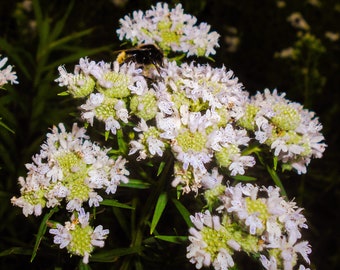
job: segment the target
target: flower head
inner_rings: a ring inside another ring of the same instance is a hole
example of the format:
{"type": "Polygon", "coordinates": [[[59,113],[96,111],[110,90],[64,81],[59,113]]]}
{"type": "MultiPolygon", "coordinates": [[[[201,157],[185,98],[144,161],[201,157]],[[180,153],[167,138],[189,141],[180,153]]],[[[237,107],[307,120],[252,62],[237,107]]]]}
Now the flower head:
{"type": "Polygon", "coordinates": [[[158,3],[146,12],[138,11],[134,11],[132,16],[126,16],[120,20],[120,27],[117,31],[120,40],[126,39],[131,41],[134,44],[157,44],[166,54],[171,51],[176,52],[182,52],[188,55],[207,56],[215,53],[215,47],[219,47],[218,42],[219,35],[215,32],[210,32],[210,26],[205,23],[195,25],[197,20],[193,15],[185,14],[181,4],[170,10],[167,3],[158,3]]]}
{"type": "Polygon", "coordinates": [[[86,58],[81,58],[78,65],[74,68],[74,74],[66,72],[64,67],[58,67],[60,77],[56,79],[60,86],[67,86],[67,92],[77,98],[87,98],[84,104],[80,106],[82,118],[92,126],[95,118],[105,123],[105,130],[114,134],[120,129],[122,123],[127,123],[130,116],[127,106],[126,98],[131,99],[131,113],[141,117],[145,116],[145,108],[151,108],[152,96],[148,99],[145,94],[148,88],[145,78],[141,75],[142,70],[136,67],[134,63],[124,64],[120,65],[117,61],[111,64],[102,61],[97,63],[86,58]],[[133,95],[139,95],[141,100],[139,100],[133,95]]]}
{"type": "Polygon", "coordinates": [[[254,132],[256,141],[257,140],[262,144],[268,145],[273,153],[283,164],[283,169],[295,169],[299,174],[306,173],[306,168],[312,157],[317,158],[321,158],[326,146],[324,142],[324,137],[321,133],[322,126],[319,122],[314,113],[305,109],[298,103],[290,101],[284,97],[284,93],[279,95],[275,89],[271,94],[267,88],[263,93],[257,93],[246,106],[245,113],[238,121],[239,125],[249,130],[254,132]]]}
{"type": "Polygon", "coordinates": [[[54,235],[54,243],[59,245],[60,249],[67,247],[66,248],[70,254],[74,255],[83,256],[83,261],[86,265],[88,263],[90,255],[94,249],[95,246],[99,247],[103,247],[105,239],[109,233],[108,229],[103,229],[102,224],[94,228],[89,225],[89,212],[85,213],[84,209],[80,207],[79,212],[74,213],[71,218],[71,221],[67,221],[64,226],[58,223],[56,224],[56,228],[48,230],[50,233],[54,235]]]}
{"type": "Polygon", "coordinates": [[[301,237],[300,228],[307,228],[306,220],[301,213],[302,208],[297,208],[295,203],[286,201],[279,194],[279,187],[260,187],[250,184],[244,185],[240,183],[235,186],[229,186],[222,189],[220,183],[215,186],[214,194],[205,194],[206,199],[214,199],[213,204],[208,202],[209,207],[219,204],[216,208],[218,215],[211,215],[209,211],[202,213],[196,213],[191,219],[195,227],[189,230],[190,234],[189,239],[191,243],[187,249],[187,256],[197,269],[206,266],[212,265],[217,269],[227,269],[233,265],[233,253],[242,251],[251,254],[260,255],[260,261],[266,269],[292,269],[298,262],[299,255],[308,263],[310,263],[308,256],[311,252],[310,244],[306,241],[298,241],[301,237]],[[214,195],[209,197],[206,195],[214,195]]]}
{"type": "Polygon", "coordinates": [[[233,254],[242,249],[242,242],[251,250],[246,250],[247,252],[251,251],[255,252],[259,250],[258,239],[254,236],[242,234],[240,228],[234,223],[230,223],[227,219],[223,219],[221,223],[219,216],[212,215],[208,210],[203,213],[196,213],[195,216],[191,216],[191,220],[195,227],[189,229],[190,234],[189,238],[190,244],[187,248],[187,257],[191,263],[195,264],[196,268],[199,269],[203,267],[212,265],[216,269],[227,269],[230,267],[234,266],[233,254]]]}
{"type": "Polygon", "coordinates": [[[19,182],[21,185],[21,197],[17,198],[13,197],[11,201],[15,205],[23,208],[23,212],[25,216],[32,214],[40,215],[42,208],[46,207],[50,208],[60,204],[64,198],[67,203],[66,209],[71,211],[80,209],[83,203],[87,201],[90,206],[98,206],[103,199],[96,191],[100,189],[106,189],[106,193],[115,193],[116,189],[120,182],[128,182],[127,176],[129,173],[124,167],[126,161],[120,157],[115,161],[107,156],[108,149],[102,149],[96,144],[91,142],[85,133],[85,129],[79,127],[75,124],[73,125],[72,132],[68,133],[63,124],[59,124],[59,128],[53,126],[52,133],[47,134],[47,140],[41,147],[41,152],[33,157],[33,163],[25,165],[29,171],[26,178],[20,177],[19,182]]]}
{"type": "Polygon", "coordinates": [[[168,141],[176,160],[182,163],[182,169],[175,169],[175,179],[172,185],[182,184],[186,186],[185,190],[196,190],[200,185],[203,175],[207,173],[208,164],[216,161],[219,166],[228,168],[232,175],[244,174],[246,168],[254,165],[254,157],[241,155],[241,149],[247,146],[250,139],[244,129],[235,129],[234,121],[242,116],[242,107],[247,99],[247,93],[242,91],[242,87],[231,71],[227,71],[223,68],[213,68],[207,65],[183,64],[179,67],[174,63],[169,63],[162,71],[163,81],[158,83],[155,87],[159,97],[159,112],[156,117],[156,122],[160,137],[168,141]]]}

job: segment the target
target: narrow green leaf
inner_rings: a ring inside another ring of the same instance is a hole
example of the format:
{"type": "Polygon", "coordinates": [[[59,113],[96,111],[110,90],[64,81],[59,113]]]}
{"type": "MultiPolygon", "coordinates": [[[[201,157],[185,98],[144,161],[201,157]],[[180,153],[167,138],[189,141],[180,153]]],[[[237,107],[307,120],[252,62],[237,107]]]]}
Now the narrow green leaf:
{"type": "Polygon", "coordinates": [[[273,167],[276,172],[277,169],[278,161],[278,157],[276,156],[274,156],[273,161],[273,167]]]}
{"type": "Polygon", "coordinates": [[[50,53],[49,46],[49,39],[48,41],[50,30],[50,23],[48,18],[43,20],[41,25],[37,26],[39,34],[39,42],[36,57],[37,62],[45,60],[47,60],[48,54],[50,53]]]}
{"type": "Polygon", "coordinates": [[[157,175],[158,176],[161,174],[165,166],[166,162],[162,161],[159,166],[158,168],[157,175]]]}
{"type": "Polygon", "coordinates": [[[117,136],[119,151],[120,149],[121,153],[126,154],[128,150],[128,146],[125,140],[124,135],[122,129],[119,129],[117,132],[117,136]]]}
{"type": "Polygon", "coordinates": [[[187,241],[188,239],[188,237],[186,236],[174,236],[162,235],[158,235],[156,236],[155,237],[155,238],[168,242],[179,244],[183,244],[182,243],[187,241]]]}
{"type": "Polygon", "coordinates": [[[110,133],[110,131],[106,130],[104,134],[105,140],[106,142],[108,140],[110,133]]]}
{"type": "Polygon", "coordinates": [[[78,268],[76,269],[83,270],[90,270],[92,269],[89,264],[82,263],[84,262],[80,259],[79,261],[78,268]]]}
{"type": "Polygon", "coordinates": [[[250,176],[241,175],[237,175],[232,178],[238,181],[256,181],[257,179],[257,178],[250,176]]]}
{"type": "Polygon", "coordinates": [[[112,46],[113,45],[109,45],[105,46],[99,47],[93,49],[89,49],[72,46],[72,50],[67,50],[64,46],[57,49],[63,50],[65,57],[60,58],[58,59],[54,62],[52,62],[48,65],[46,64],[43,69],[43,71],[54,69],[58,66],[69,63],[78,62],[79,62],[79,58],[96,54],[105,51],[109,50],[112,46]]]}
{"type": "Polygon", "coordinates": [[[135,264],[134,269],[139,270],[144,270],[143,264],[142,263],[139,257],[137,258],[136,259],[136,260],[134,264],[134,266],[135,264]]]}
{"type": "Polygon", "coordinates": [[[168,200],[167,194],[166,192],[162,192],[158,198],[153,216],[150,228],[150,234],[152,234],[156,227],[164,210],[168,200]]]}
{"type": "Polygon", "coordinates": [[[43,218],[41,223],[39,227],[38,234],[37,232],[36,240],[30,261],[32,262],[34,259],[36,255],[41,241],[46,231],[47,225],[47,221],[51,218],[54,213],[58,211],[58,207],[54,207],[49,213],[45,214],[44,218],[43,218]]]}
{"type": "MultiPolygon", "coordinates": [[[[0,38],[0,46],[1,50],[6,52],[6,56],[10,59],[10,63],[8,64],[12,64],[12,61],[15,62],[15,66],[19,68],[22,72],[26,78],[31,79],[31,75],[29,70],[27,67],[27,63],[22,59],[24,58],[23,55],[30,56],[29,54],[20,52],[20,48],[16,48],[7,42],[4,38],[0,38]]],[[[19,80],[20,82],[20,77],[19,80]]]]}
{"type": "Polygon", "coordinates": [[[8,256],[13,254],[24,255],[31,255],[32,253],[32,249],[27,249],[20,247],[13,247],[2,251],[1,253],[0,251],[0,257],[3,257],[8,256]]]}
{"type": "Polygon", "coordinates": [[[135,247],[125,248],[119,248],[106,251],[102,251],[95,253],[90,257],[90,261],[95,262],[114,262],[120,257],[141,252],[142,248],[143,247],[137,246],[133,246],[135,247]]]}
{"type": "Polygon", "coordinates": [[[70,95],[68,91],[64,91],[57,94],[59,96],[66,96],[70,95]]]}
{"type": "Polygon", "coordinates": [[[15,133],[14,130],[10,129],[5,123],[1,121],[1,117],[0,120],[0,127],[2,127],[7,130],[13,134],[15,133]]]}
{"type": "Polygon", "coordinates": [[[59,39],[52,42],[48,45],[50,50],[52,50],[61,46],[62,45],[67,43],[73,40],[76,40],[84,36],[87,36],[91,34],[94,30],[94,28],[89,28],[82,31],[72,33],[72,34],[65,36],[59,39]]]}
{"type": "Polygon", "coordinates": [[[134,210],[135,208],[131,206],[126,204],[120,203],[116,200],[102,200],[104,201],[100,202],[100,205],[104,205],[109,206],[117,207],[121,208],[130,209],[134,210]]]}
{"type": "Polygon", "coordinates": [[[258,144],[252,144],[250,145],[242,151],[242,155],[244,156],[246,155],[250,155],[254,153],[260,153],[261,151],[261,149],[258,144]]]}
{"type": "Polygon", "coordinates": [[[66,22],[72,9],[74,5],[75,1],[70,1],[70,2],[65,12],[64,11],[64,15],[61,19],[57,21],[52,31],[51,30],[50,38],[51,40],[55,40],[62,32],[64,28],[66,22]]]}
{"type": "Polygon", "coordinates": [[[122,183],[121,182],[120,187],[125,187],[137,189],[148,189],[150,186],[150,184],[138,179],[129,179],[129,182],[127,183],[122,183]]]}
{"type": "Polygon", "coordinates": [[[275,170],[274,170],[268,166],[266,166],[267,170],[269,173],[272,179],[276,186],[277,186],[281,189],[280,190],[281,195],[286,197],[287,199],[287,194],[283,185],[280,179],[275,170]]]}
{"type": "Polygon", "coordinates": [[[42,23],[43,18],[41,9],[39,4],[39,0],[34,0],[32,1],[33,3],[33,7],[35,18],[37,25],[41,25],[42,23]]]}
{"type": "Polygon", "coordinates": [[[185,207],[179,200],[173,198],[172,201],[179,212],[183,218],[186,223],[188,227],[193,227],[192,221],[190,219],[190,213],[185,207]]]}

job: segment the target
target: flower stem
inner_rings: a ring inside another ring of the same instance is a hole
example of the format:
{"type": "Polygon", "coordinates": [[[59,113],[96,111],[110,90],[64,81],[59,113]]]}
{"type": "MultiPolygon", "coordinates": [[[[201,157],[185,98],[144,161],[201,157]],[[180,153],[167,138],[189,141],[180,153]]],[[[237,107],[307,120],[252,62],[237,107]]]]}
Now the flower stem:
{"type": "Polygon", "coordinates": [[[270,167],[271,166],[266,165],[266,168],[271,177],[275,184],[277,186],[281,189],[280,190],[281,195],[287,198],[287,194],[283,185],[278,175],[275,170],[270,167]]]}

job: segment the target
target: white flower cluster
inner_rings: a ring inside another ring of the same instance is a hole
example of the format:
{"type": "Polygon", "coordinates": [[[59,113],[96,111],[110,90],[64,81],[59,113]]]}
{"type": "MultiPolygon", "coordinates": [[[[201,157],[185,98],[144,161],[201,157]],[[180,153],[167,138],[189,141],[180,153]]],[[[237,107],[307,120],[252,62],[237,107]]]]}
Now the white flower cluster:
{"type": "Polygon", "coordinates": [[[64,68],[60,67],[60,76],[56,81],[62,86],[68,86],[67,92],[75,97],[87,97],[86,103],[80,106],[82,113],[82,118],[92,125],[95,118],[105,122],[105,129],[113,134],[131,119],[139,119],[139,123],[134,127],[134,131],[138,134],[137,138],[130,141],[130,155],[138,153],[138,160],[159,156],[163,156],[165,150],[170,149],[176,158],[174,187],[180,184],[184,186],[183,192],[197,191],[201,184],[202,179],[208,172],[206,165],[215,162],[220,166],[229,169],[231,175],[244,174],[246,168],[255,165],[255,160],[253,156],[242,155],[242,150],[247,146],[250,139],[244,128],[236,128],[235,123],[244,114],[243,109],[248,99],[248,93],[242,89],[242,85],[234,75],[232,71],[228,71],[224,68],[213,68],[208,65],[183,64],[179,66],[174,62],[165,62],[158,75],[150,82],[143,77],[140,69],[136,69],[133,62],[120,65],[114,61],[112,69],[109,63],[91,61],[87,59],[81,59],[75,70],[74,74],[67,73],[64,68]],[[186,175],[191,175],[191,177],[182,177],[186,175]]]}
{"type": "Polygon", "coordinates": [[[208,210],[204,213],[198,213],[190,218],[196,227],[190,229],[191,236],[188,237],[191,242],[187,249],[187,256],[194,265],[199,269],[203,266],[213,265],[215,269],[227,269],[233,266],[234,262],[232,256],[236,251],[250,253],[259,255],[259,259],[265,269],[277,269],[292,270],[298,263],[298,254],[306,261],[304,262],[310,263],[308,256],[311,252],[311,247],[307,241],[298,241],[302,236],[300,230],[302,228],[307,228],[305,216],[301,213],[302,209],[297,207],[294,202],[287,202],[284,198],[279,196],[279,188],[275,187],[260,187],[249,184],[244,185],[240,183],[233,187],[226,187],[225,191],[219,198],[222,204],[217,209],[220,215],[212,215],[208,210]]]}
{"type": "Polygon", "coordinates": [[[160,81],[154,86],[157,94],[159,111],[156,116],[156,125],[158,132],[158,137],[165,145],[169,145],[176,159],[174,186],[181,184],[185,186],[184,191],[187,192],[191,189],[197,192],[203,178],[208,174],[207,165],[213,163],[228,169],[231,175],[244,174],[246,168],[254,165],[256,160],[251,156],[242,155],[242,149],[246,147],[250,139],[245,129],[237,128],[233,123],[243,115],[242,108],[247,99],[248,93],[242,90],[242,85],[234,75],[232,71],[228,71],[224,68],[213,68],[208,65],[183,64],[179,66],[173,62],[168,64],[161,75],[164,81],[160,81]]]}
{"type": "Polygon", "coordinates": [[[11,65],[7,65],[7,66],[5,69],[4,67],[6,64],[8,60],[8,58],[6,57],[2,59],[0,59],[0,87],[10,82],[12,84],[18,84],[16,73],[17,72],[13,71],[12,70],[13,67],[11,65]]]}
{"type": "Polygon", "coordinates": [[[67,86],[67,93],[72,95],[76,98],[87,98],[86,102],[81,106],[82,114],[82,118],[92,126],[95,118],[104,122],[106,131],[116,134],[116,131],[121,128],[121,123],[128,123],[129,114],[127,109],[126,98],[131,96],[134,93],[144,93],[147,89],[147,84],[145,79],[141,74],[142,70],[136,68],[134,63],[120,65],[116,60],[112,65],[102,61],[98,63],[91,61],[87,58],[81,58],[78,65],[75,66],[74,73],[67,73],[64,67],[60,66],[59,69],[60,77],[56,79],[60,86],[67,86]]]}
{"type": "Polygon", "coordinates": [[[314,113],[303,108],[301,104],[289,100],[285,98],[285,92],[279,95],[275,89],[272,93],[267,89],[262,93],[258,93],[251,98],[250,102],[246,105],[245,114],[239,121],[240,125],[254,132],[256,140],[262,144],[268,145],[275,155],[283,164],[283,169],[289,169],[294,168],[299,174],[307,172],[306,167],[310,162],[312,157],[317,158],[321,158],[326,146],[324,142],[324,137],[321,132],[322,126],[319,122],[314,113]]]}
{"type": "MultiPolygon", "coordinates": [[[[282,162],[284,169],[294,169],[299,173],[304,173],[312,157],[320,158],[326,146],[323,142],[324,138],[320,132],[322,127],[314,113],[305,109],[298,103],[292,102],[284,98],[284,94],[279,95],[275,89],[272,94],[268,89],[250,98],[248,92],[242,89],[242,85],[230,70],[192,63],[179,65],[174,62],[165,62],[159,73],[149,80],[142,76],[142,69],[137,69],[133,62],[120,65],[116,61],[112,65],[108,63],[90,61],[86,58],[80,60],[73,75],[60,66],[59,85],[68,87],[67,92],[75,97],[87,97],[85,104],[81,105],[82,118],[92,125],[95,118],[104,122],[106,131],[114,134],[132,119],[140,119],[134,130],[138,135],[130,142],[130,154],[138,153],[138,160],[159,156],[163,156],[165,150],[170,148],[175,157],[174,186],[182,185],[184,192],[197,191],[201,186],[201,179],[208,173],[208,169],[217,166],[227,168],[232,176],[244,174],[246,168],[254,166],[255,162],[254,157],[242,154],[242,150],[252,143],[252,135],[261,145],[268,146],[278,160],[282,162]]],[[[265,152],[269,152],[265,147],[260,147],[265,152]]]]}
{"type": "Polygon", "coordinates": [[[52,133],[47,134],[47,139],[45,143],[41,145],[41,152],[33,157],[33,163],[25,164],[29,171],[26,178],[19,176],[19,182],[21,186],[21,198],[12,197],[11,202],[15,205],[21,207],[25,216],[33,214],[40,215],[44,207],[51,208],[60,205],[64,198],[67,202],[66,209],[70,211],[78,210],[82,207],[83,203],[87,201],[90,207],[97,207],[103,199],[96,190],[104,189],[107,194],[115,193],[118,185],[122,182],[127,183],[129,173],[125,167],[126,160],[120,157],[116,160],[108,157],[107,153],[110,149],[102,149],[96,144],[91,142],[86,134],[84,128],[80,128],[74,123],[71,133],[67,133],[63,124],[59,124],[59,129],[53,126],[52,133]]]}
{"type": "Polygon", "coordinates": [[[126,16],[119,21],[121,26],[117,31],[120,40],[126,39],[131,41],[134,44],[157,44],[166,54],[171,51],[184,53],[188,56],[194,55],[207,57],[212,54],[216,54],[215,47],[219,47],[218,42],[219,34],[216,32],[210,32],[210,25],[203,23],[196,25],[197,20],[193,15],[185,14],[181,4],[170,10],[167,3],[158,3],[149,10],[144,13],[141,11],[134,11],[132,16],[126,16]]]}
{"type": "Polygon", "coordinates": [[[104,247],[104,241],[109,233],[109,229],[103,229],[102,224],[93,229],[89,224],[89,220],[90,214],[85,212],[84,208],[80,208],[78,212],[74,213],[71,217],[71,221],[67,221],[64,226],[58,223],[56,224],[56,228],[50,229],[49,231],[54,237],[54,243],[59,245],[61,249],[66,247],[69,253],[74,255],[83,256],[83,261],[86,265],[88,263],[90,254],[91,254],[95,246],[100,247],[104,247]]]}
{"type": "MultiPolygon", "coordinates": [[[[137,161],[159,157],[173,156],[172,186],[180,188],[185,194],[191,191],[198,193],[203,188],[209,211],[190,217],[195,228],[190,228],[190,244],[187,248],[187,258],[199,269],[205,266],[212,266],[216,269],[228,269],[234,266],[233,253],[240,252],[255,255],[267,270],[279,269],[290,270],[299,265],[300,270],[306,267],[299,262],[300,256],[309,264],[310,244],[306,241],[301,241],[301,229],[307,227],[305,218],[296,204],[285,200],[277,187],[260,187],[250,184],[225,187],[222,182],[225,176],[243,176],[247,169],[255,165],[255,158],[249,154],[255,150],[282,162],[283,169],[294,169],[299,173],[306,173],[306,167],[312,158],[321,158],[326,146],[321,132],[322,127],[314,113],[304,109],[300,104],[287,100],[275,90],[271,93],[268,89],[250,98],[232,71],[194,63],[178,64],[167,59],[171,52],[207,57],[215,52],[219,35],[215,32],[209,32],[211,27],[204,22],[197,26],[195,17],[185,14],[180,4],[170,10],[166,3],[159,3],[144,13],[138,10],[120,20],[121,28],[117,30],[120,40],[126,39],[135,44],[157,44],[163,51],[165,58],[161,64],[133,62],[133,56],[128,63],[118,60],[111,63],[91,61],[87,58],[81,58],[73,73],[68,73],[62,65],[58,68],[60,75],[55,81],[62,87],[67,87],[65,93],[85,100],[80,107],[82,119],[93,127],[95,119],[105,123],[105,136],[119,134],[118,145],[121,138],[130,146],[128,156],[136,155],[137,161]]],[[[73,213],[71,220],[50,230],[54,237],[54,242],[72,254],[82,256],[84,263],[88,263],[89,257],[95,246],[102,247],[109,231],[100,226],[93,228],[89,225],[90,214],[83,209],[85,201],[91,207],[98,207],[103,199],[98,190],[114,194],[119,184],[128,182],[129,171],[125,168],[126,160],[120,156],[115,160],[108,156],[109,149],[103,149],[91,142],[83,129],[74,124],[71,133],[67,132],[62,123],[54,127],[31,164],[25,164],[29,171],[26,178],[20,177],[21,197],[11,199],[13,204],[22,208],[25,216],[33,214],[40,215],[44,207],[53,208],[66,202],[66,210],[73,213]]],[[[9,65],[5,71],[0,71],[0,88],[5,82],[17,83],[15,74],[9,65]]],[[[0,61],[0,69],[5,65],[7,57],[0,61]]]]}

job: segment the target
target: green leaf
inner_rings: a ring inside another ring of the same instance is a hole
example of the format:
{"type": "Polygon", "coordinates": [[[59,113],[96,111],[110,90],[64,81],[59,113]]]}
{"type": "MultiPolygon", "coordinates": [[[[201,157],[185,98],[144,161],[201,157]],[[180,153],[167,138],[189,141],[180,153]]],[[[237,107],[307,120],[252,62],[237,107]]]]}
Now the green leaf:
{"type": "Polygon", "coordinates": [[[70,95],[68,91],[64,91],[57,94],[59,96],[66,96],[70,95]]]}
{"type": "Polygon", "coordinates": [[[135,247],[125,248],[119,248],[106,251],[103,251],[92,254],[90,258],[90,261],[95,262],[115,262],[120,257],[132,254],[139,253],[142,251],[142,247],[140,246],[133,246],[135,247]]]}
{"type": "Polygon", "coordinates": [[[154,231],[160,219],[160,218],[164,211],[166,205],[168,201],[168,197],[166,192],[162,192],[158,198],[155,209],[151,224],[150,229],[150,233],[151,235],[154,231]]]}
{"type": "Polygon", "coordinates": [[[273,168],[276,172],[277,168],[278,162],[278,157],[276,156],[274,156],[273,161],[273,168]]]}
{"type": "Polygon", "coordinates": [[[47,221],[51,218],[53,214],[59,210],[58,207],[54,207],[56,208],[51,209],[51,211],[45,215],[39,227],[38,234],[37,232],[36,240],[30,261],[32,262],[34,259],[36,255],[41,241],[46,231],[47,225],[47,221]]]}
{"type": "Polygon", "coordinates": [[[109,137],[110,133],[110,131],[106,130],[104,134],[105,141],[107,141],[109,137]]]}
{"type": "Polygon", "coordinates": [[[179,212],[188,226],[189,227],[193,227],[192,221],[190,219],[190,213],[185,207],[179,200],[173,198],[172,201],[179,212]]]}
{"type": "Polygon", "coordinates": [[[266,166],[267,170],[269,173],[272,179],[276,186],[277,186],[281,189],[280,190],[281,195],[286,197],[286,199],[287,197],[288,199],[287,194],[283,185],[280,179],[275,170],[271,168],[268,166],[266,166]]]}
{"type": "Polygon", "coordinates": [[[3,257],[8,256],[13,254],[24,255],[31,255],[32,253],[32,249],[28,249],[20,247],[13,247],[2,251],[1,253],[0,251],[0,257],[3,257]]]}
{"type": "Polygon", "coordinates": [[[56,40],[50,44],[50,49],[56,48],[62,46],[60,45],[66,44],[73,40],[77,40],[84,36],[88,36],[96,29],[93,27],[81,31],[75,32],[72,33],[57,40],[56,40]]]}
{"type": "Polygon", "coordinates": [[[235,176],[232,178],[238,181],[255,181],[258,179],[255,177],[242,175],[239,175],[235,176]]]}
{"type": "Polygon", "coordinates": [[[1,121],[1,117],[0,120],[0,127],[2,127],[7,130],[13,134],[15,133],[14,130],[10,129],[5,123],[1,121]]]}
{"type": "Polygon", "coordinates": [[[117,132],[117,139],[119,150],[122,152],[120,153],[126,154],[128,150],[128,146],[126,142],[124,137],[125,137],[122,130],[120,128],[117,132]]]}
{"type": "Polygon", "coordinates": [[[64,15],[61,19],[57,21],[54,28],[53,29],[52,33],[50,34],[50,38],[51,40],[55,40],[62,32],[64,28],[66,22],[72,9],[74,5],[75,1],[70,1],[69,5],[68,5],[67,9],[64,13],[64,15]]]}
{"type": "Polygon", "coordinates": [[[162,235],[159,235],[155,236],[155,238],[168,242],[174,243],[177,244],[182,244],[182,243],[187,241],[188,239],[188,237],[186,236],[174,236],[162,235]]]}
{"type": "Polygon", "coordinates": [[[76,269],[83,270],[90,270],[92,269],[89,264],[86,264],[81,261],[83,260],[79,260],[78,268],[76,269]]]}
{"type": "Polygon", "coordinates": [[[161,174],[165,166],[166,162],[162,161],[159,166],[158,168],[157,175],[158,176],[161,174]]]}
{"type": "Polygon", "coordinates": [[[79,62],[79,58],[96,54],[105,51],[109,50],[112,46],[113,45],[109,45],[105,46],[99,47],[93,49],[89,49],[72,46],[72,51],[70,50],[66,50],[65,46],[57,49],[62,50],[63,48],[63,52],[70,52],[65,54],[67,56],[60,58],[48,65],[47,64],[45,65],[43,70],[46,71],[53,69],[58,66],[63,65],[67,63],[79,62]]]}
{"type": "Polygon", "coordinates": [[[261,149],[258,144],[254,143],[256,144],[252,144],[247,147],[247,148],[242,151],[242,155],[244,156],[254,154],[252,153],[256,153],[256,154],[261,152],[261,149]]]}
{"type": "MultiPolygon", "coordinates": [[[[20,51],[20,48],[16,48],[7,42],[4,38],[0,38],[0,46],[1,50],[6,52],[6,56],[10,59],[11,62],[15,62],[15,66],[18,67],[19,67],[26,78],[31,78],[31,74],[28,68],[27,69],[27,65],[23,59],[24,57],[17,51],[20,51]]],[[[24,55],[28,56],[29,58],[29,56],[26,51],[24,54],[24,55]]],[[[19,80],[20,82],[20,77],[19,80]]]]}
{"type": "Polygon", "coordinates": [[[102,200],[104,201],[100,202],[100,205],[110,206],[117,207],[121,208],[130,209],[134,210],[135,208],[131,206],[126,204],[120,203],[116,200],[102,200]]]}
{"type": "Polygon", "coordinates": [[[150,184],[143,181],[144,180],[136,179],[129,179],[129,182],[127,183],[122,183],[121,182],[120,187],[125,187],[137,189],[148,189],[150,186],[150,184]]]}

